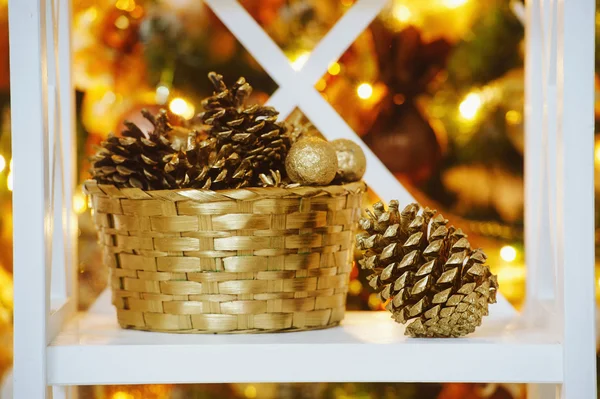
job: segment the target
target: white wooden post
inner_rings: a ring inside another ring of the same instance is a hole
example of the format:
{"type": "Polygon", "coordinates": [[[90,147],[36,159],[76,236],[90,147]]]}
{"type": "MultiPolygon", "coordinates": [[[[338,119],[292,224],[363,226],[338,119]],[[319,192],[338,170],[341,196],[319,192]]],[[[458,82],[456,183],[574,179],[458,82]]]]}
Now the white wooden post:
{"type": "Polygon", "coordinates": [[[594,109],[594,31],[595,5],[593,0],[573,2],[554,0],[529,0],[527,4],[526,49],[526,149],[525,165],[526,212],[526,261],[528,269],[526,315],[527,321],[556,332],[562,343],[564,359],[564,380],[558,391],[551,385],[530,385],[528,391],[529,399],[545,398],[558,395],[562,398],[596,398],[595,370],[594,253],[593,153],[594,109]]]}
{"type": "Polygon", "coordinates": [[[557,32],[558,36],[557,69],[558,109],[557,166],[558,174],[557,178],[558,286],[557,296],[562,323],[561,333],[563,346],[564,378],[560,398],[571,399],[596,398],[595,320],[594,235],[594,62],[595,0],[563,1],[558,2],[557,32]]]}
{"type": "Polygon", "coordinates": [[[557,45],[556,14],[556,0],[533,0],[527,2],[527,21],[525,33],[526,48],[525,59],[525,200],[525,234],[526,264],[528,269],[527,292],[525,311],[528,321],[535,324],[548,324],[553,318],[548,314],[555,296],[556,258],[556,135],[557,123],[556,100],[556,49],[557,45]]]}
{"type": "Polygon", "coordinates": [[[14,394],[15,398],[44,398],[47,394],[45,360],[47,337],[47,320],[49,312],[49,249],[46,245],[46,233],[49,221],[49,187],[46,172],[48,161],[47,89],[46,80],[47,75],[45,33],[45,3],[35,0],[10,0],[9,5],[12,144],[13,150],[13,167],[14,269],[14,394]]]}
{"type": "MultiPolygon", "coordinates": [[[[46,347],[76,308],[75,291],[76,239],[77,226],[71,203],[75,179],[75,141],[73,117],[73,90],[70,72],[71,66],[70,31],[71,21],[70,2],[65,0],[10,0],[9,7],[12,136],[14,175],[13,206],[14,228],[14,291],[15,301],[14,334],[14,398],[38,398],[49,397],[53,394],[46,384],[46,347]]],[[[56,392],[67,393],[60,388],[56,392]]]]}

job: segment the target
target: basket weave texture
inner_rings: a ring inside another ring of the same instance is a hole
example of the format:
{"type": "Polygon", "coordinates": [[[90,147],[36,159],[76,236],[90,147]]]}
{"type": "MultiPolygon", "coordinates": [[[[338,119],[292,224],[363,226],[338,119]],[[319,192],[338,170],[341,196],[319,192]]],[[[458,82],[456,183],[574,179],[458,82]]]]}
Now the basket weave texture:
{"type": "Polygon", "coordinates": [[[344,317],[347,288],[352,262],[354,235],[366,186],[361,182],[326,187],[256,188],[215,191],[191,189],[148,191],[132,188],[118,188],[88,180],[83,187],[91,197],[94,217],[105,262],[111,273],[112,299],[117,311],[118,322],[124,328],[166,332],[213,333],[294,331],[321,328],[337,325],[344,317]]]}

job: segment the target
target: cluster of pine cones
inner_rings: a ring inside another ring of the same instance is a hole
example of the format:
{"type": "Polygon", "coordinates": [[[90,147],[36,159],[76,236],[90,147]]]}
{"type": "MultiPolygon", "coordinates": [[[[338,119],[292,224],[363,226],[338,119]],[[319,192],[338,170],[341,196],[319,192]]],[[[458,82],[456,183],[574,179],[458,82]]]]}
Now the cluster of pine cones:
{"type": "Polygon", "coordinates": [[[417,337],[459,337],[473,332],[481,323],[484,316],[488,314],[488,304],[495,303],[498,286],[497,278],[485,264],[487,256],[479,249],[472,249],[466,235],[459,229],[447,225],[448,221],[440,213],[414,204],[407,205],[400,213],[398,201],[390,201],[387,211],[382,203],[376,203],[366,217],[360,220],[361,233],[357,237],[357,245],[364,255],[358,264],[371,272],[369,285],[380,293],[381,300],[387,303],[386,307],[392,314],[393,319],[402,324],[409,322],[405,334],[417,337]]]}
{"type": "Polygon", "coordinates": [[[110,135],[92,159],[91,176],[101,184],[111,184],[121,188],[130,187],[151,190],[186,188],[197,188],[218,190],[257,186],[277,186],[285,184],[285,159],[292,143],[293,132],[289,132],[283,123],[277,122],[278,113],[274,108],[256,105],[249,106],[245,103],[253,89],[243,78],[239,78],[231,87],[227,87],[221,75],[211,72],[209,78],[216,89],[214,94],[202,102],[203,112],[194,119],[204,126],[200,131],[189,127],[173,127],[165,110],[155,115],[143,110],[143,116],[155,127],[147,136],[139,127],[130,122],[125,122],[125,129],[120,136],[110,135]],[[175,133],[180,137],[183,132],[184,140],[174,140],[175,133]]]}

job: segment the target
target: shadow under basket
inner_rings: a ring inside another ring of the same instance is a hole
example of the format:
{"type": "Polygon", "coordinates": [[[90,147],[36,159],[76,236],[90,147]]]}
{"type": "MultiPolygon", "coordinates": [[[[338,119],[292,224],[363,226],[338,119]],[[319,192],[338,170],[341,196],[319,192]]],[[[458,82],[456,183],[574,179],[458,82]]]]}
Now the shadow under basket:
{"type": "Polygon", "coordinates": [[[85,181],[84,190],[91,196],[94,220],[106,263],[111,273],[112,301],[117,310],[118,323],[124,328],[165,332],[200,333],[249,333],[308,330],[335,326],[343,319],[350,271],[352,266],[354,236],[366,187],[363,182],[321,187],[273,188],[251,188],[216,191],[192,189],[150,191],[99,184],[94,181],[85,181]]]}

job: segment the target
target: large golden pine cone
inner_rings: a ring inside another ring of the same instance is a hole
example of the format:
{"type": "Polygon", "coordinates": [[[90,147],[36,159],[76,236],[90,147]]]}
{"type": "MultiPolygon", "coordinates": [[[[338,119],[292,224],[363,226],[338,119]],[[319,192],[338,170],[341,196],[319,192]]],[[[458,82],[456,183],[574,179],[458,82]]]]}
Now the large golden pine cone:
{"type": "Polygon", "coordinates": [[[483,316],[488,315],[488,304],[496,302],[497,278],[485,263],[487,258],[481,249],[471,249],[467,236],[459,229],[447,225],[448,221],[437,211],[410,203],[400,214],[398,201],[391,201],[387,210],[380,201],[373,206],[373,212],[367,211],[369,216],[360,220],[360,226],[364,231],[357,235],[357,246],[365,255],[359,262],[362,268],[372,271],[369,284],[379,292],[383,301],[388,301],[386,307],[392,314],[393,319],[403,324],[408,323],[405,334],[415,337],[459,337],[473,332],[481,323],[483,316]]]}
{"type": "Polygon", "coordinates": [[[230,88],[225,84],[221,75],[211,71],[208,76],[215,88],[214,94],[203,101],[202,105],[205,111],[197,116],[203,124],[208,125],[207,133],[216,139],[219,150],[224,146],[230,145],[231,154],[235,154],[240,159],[249,163],[247,179],[249,183],[243,185],[257,186],[264,184],[259,175],[271,176],[273,172],[278,171],[285,175],[285,159],[291,146],[291,141],[287,129],[283,123],[277,122],[279,113],[272,107],[256,105],[247,106],[246,101],[253,89],[242,76],[230,88]]]}

